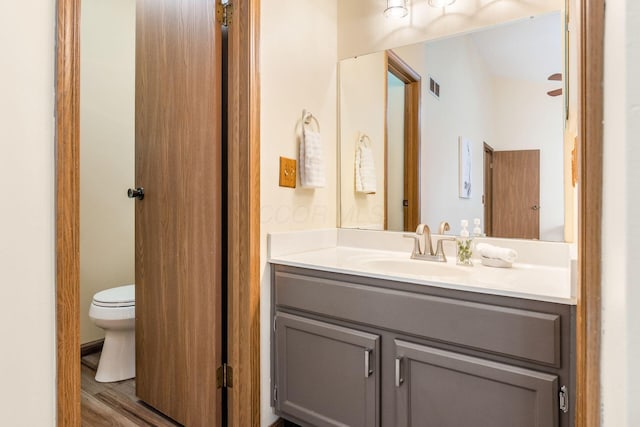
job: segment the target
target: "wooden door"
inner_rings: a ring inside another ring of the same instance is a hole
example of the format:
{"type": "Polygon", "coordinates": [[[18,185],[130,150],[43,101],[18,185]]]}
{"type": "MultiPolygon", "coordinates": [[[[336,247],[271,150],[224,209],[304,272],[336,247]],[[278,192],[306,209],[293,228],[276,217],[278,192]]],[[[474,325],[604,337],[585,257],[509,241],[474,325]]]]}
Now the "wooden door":
{"type": "Polygon", "coordinates": [[[215,0],[137,0],[136,52],[136,185],[145,189],[144,199],[136,201],[136,392],[141,399],[158,410],[186,426],[221,426],[221,392],[216,386],[216,369],[221,362],[221,31],[215,20],[215,0]]]}
{"type": "Polygon", "coordinates": [[[493,204],[492,215],[493,219],[491,227],[493,237],[501,237],[531,239],[539,239],[539,225],[540,169],[540,150],[520,150],[518,151],[493,151],[493,204]]]}
{"type": "Polygon", "coordinates": [[[396,373],[396,406],[397,426],[458,427],[462,426],[521,427],[557,427],[559,422],[558,381],[557,376],[408,342],[396,340],[396,373]]]}
{"type": "Polygon", "coordinates": [[[379,385],[380,339],[377,335],[284,313],[278,313],[276,319],[275,347],[276,357],[276,409],[278,413],[310,425],[328,427],[335,426],[374,427],[379,426],[379,385]]]}

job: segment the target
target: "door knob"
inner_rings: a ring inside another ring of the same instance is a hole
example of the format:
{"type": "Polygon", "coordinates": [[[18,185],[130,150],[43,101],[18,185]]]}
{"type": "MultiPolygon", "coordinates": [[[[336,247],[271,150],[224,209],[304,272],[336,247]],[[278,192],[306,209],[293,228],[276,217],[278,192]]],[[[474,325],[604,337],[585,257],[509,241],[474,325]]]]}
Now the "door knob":
{"type": "Polygon", "coordinates": [[[128,198],[136,198],[139,200],[143,200],[144,198],[144,188],[140,187],[133,189],[132,188],[128,189],[127,194],[128,198]]]}
{"type": "Polygon", "coordinates": [[[535,211],[536,211],[540,209],[540,207],[538,205],[534,205],[530,208],[535,211]]]}

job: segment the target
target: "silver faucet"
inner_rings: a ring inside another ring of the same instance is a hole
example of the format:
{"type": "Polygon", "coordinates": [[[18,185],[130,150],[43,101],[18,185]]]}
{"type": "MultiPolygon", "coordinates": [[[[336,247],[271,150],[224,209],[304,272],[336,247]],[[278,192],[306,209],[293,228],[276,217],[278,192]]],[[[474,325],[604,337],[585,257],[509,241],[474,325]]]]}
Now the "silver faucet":
{"type": "MultiPolygon", "coordinates": [[[[447,262],[443,247],[443,241],[455,241],[455,237],[438,239],[436,246],[436,251],[433,250],[430,228],[425,224],[419,224],[415,234],[405,234],[403,237],[414,239],[414,247],[411,255],[411,259],[415,259],[442,262],[447,262]],[[420,241],[422,236],[424,243],[424,251],[420,242],[420,241]]],[[[446,221],[441,221],[439,228],[439,234],[443,234],[451,228],[446,221]]]]}

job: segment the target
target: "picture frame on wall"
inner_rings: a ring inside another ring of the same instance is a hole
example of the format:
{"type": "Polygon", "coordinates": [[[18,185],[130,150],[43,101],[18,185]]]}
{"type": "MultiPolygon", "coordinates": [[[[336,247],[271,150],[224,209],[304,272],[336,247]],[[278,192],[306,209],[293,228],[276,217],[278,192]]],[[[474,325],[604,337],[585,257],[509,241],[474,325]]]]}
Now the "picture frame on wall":
{"type": "Polygon", "coordinates": [[[459,139],[459,197],[467,199],[471,198],[472,194],[472,184],[471,180],[472,160],[471,141],[461,136],[459,139]]]}

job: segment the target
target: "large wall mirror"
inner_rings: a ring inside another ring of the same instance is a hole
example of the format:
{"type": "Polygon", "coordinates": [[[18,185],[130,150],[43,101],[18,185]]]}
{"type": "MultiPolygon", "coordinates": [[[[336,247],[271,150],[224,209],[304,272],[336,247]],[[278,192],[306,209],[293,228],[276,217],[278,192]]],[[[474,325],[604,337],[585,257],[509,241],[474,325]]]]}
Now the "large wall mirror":
{"type": "Polygon", "coordinates": [[[574,192],[570,190],[571,162],[565,130],[567,103],[565,28],[564,13],[559,11],[481,28],[475,31],[342,60],[339,65],[340,167],[340,227],[399,231],[414,230],[418,222],[434,227],[445,219],[456,233],[461,219],[481,218],[483,231],[489,236],[562,241],[566,240],[565,219],[574,202],[574,192]]]}

